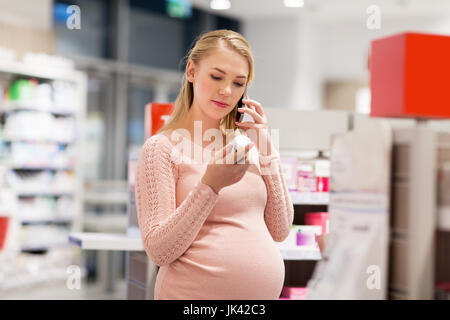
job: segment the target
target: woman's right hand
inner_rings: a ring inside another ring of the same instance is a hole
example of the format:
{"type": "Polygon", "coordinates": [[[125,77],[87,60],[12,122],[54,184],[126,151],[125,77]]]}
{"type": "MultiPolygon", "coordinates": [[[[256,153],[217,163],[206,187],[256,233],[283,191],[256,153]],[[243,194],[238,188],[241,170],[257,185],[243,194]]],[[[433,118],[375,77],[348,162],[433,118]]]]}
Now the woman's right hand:
{"type": "Polygon", "coordinates": [[[244,149],[237,152],[232,148],[232,143],[227,144],[220,150],[216,152],[212,160],[208,165],[202,178],[201,182],[209,186],[218,194],[221,189],[232,184],[236,183],[241,180],[250,165],[248,157],[248,152],[254,145],[251,141],[244,149]],[[245,154],[245,161],[240,161],[237,164],[237,160],[242,159],[245,154]]]}

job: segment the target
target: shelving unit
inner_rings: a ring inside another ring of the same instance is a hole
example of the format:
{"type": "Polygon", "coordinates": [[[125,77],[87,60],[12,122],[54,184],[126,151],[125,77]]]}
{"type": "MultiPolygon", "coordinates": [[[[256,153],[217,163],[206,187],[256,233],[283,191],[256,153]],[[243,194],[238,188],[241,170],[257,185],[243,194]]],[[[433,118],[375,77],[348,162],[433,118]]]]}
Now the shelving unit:
{"type": "MultiPolygon", "coordinates": [[[[332,134],[349,131],[351,120],[351,114],[343,111],[310,111],[282,108],[271,108],[265,107],[264,111],[269,121],[270,129],[275,130],[271,132],[272,142],[276,144],[279,139],[278,149],[281,157],[291,157],[302,158],[307,152],[314,153],[321,152],[325,154],[329,152],[332,134]]],[[[282,255],[285,261],[285,286],[306,287],[308,281],[311,277],[316,264],[321,258],[320,251],[300,247],[293,249],[281,249],[282,255]]],[[[305,225],[305,213],[310,212],[321,212],[328,211],[330,196],[329,192],[299,192],[291,191],[290,195],[294,208],[294,225],[305,225]]]]}
{"type": "MultiPolygon", "coordinates": [[[[447,130],[437,130],[445,127],[444,120],[437,124],[432,121],[416,121],[409,119],[390,120],[393,130],[393,141],[390,226],[391,230],[389,253],[388,299],[421,299],[430,300],[435,298],[436,283],[450,283],[450,198],[445,195],[450,195],[450,175],[448,170],[450,161],[450,133],[446,132],[450,127],[447,122],[447,130]],[[439,179],[439,174],[446,168],[446,181],[439,179]]],[[[379,119],[358,116],[354,123],[356,128],[364,126],[369,121],[379,121],[379,119]]]]}
{"type": "Polygon", "coordinates": [[[329,203],[330,196],[328,192],[297,192],[291,191],[290,193],[291,199],[294,205],[328,205],[329,203]]]}
{"type": "MultiPolygon", "coordinates": [[[[87,86],[87,79],[84,74],[73,69],[56,66],[31,64],[24,62],[0,60],[0,80],[2,84],[11,85],[12,81],[19,79],[35,79],[40,84],[49,84],[52,89],[52,100],[47,103],[32,98],[26,102],[22,101],[0,100],[0,143],[8,149],[21,148],[1,159],[0,166],[6,169],[8,177],[0,188],[12,189],[16,194],[18,206],[11,219],[17,222],[18,231],[13,239],[9,239],[10,243],[17,243],[19,250],[7,263],[14,265],[17,259],[27,259],[27,253],[41,253],[41,256],[28,256],[41,266],[46,265],[45,261],[54,251],[65,250],[69,253],[64,261],[75,263],[79,257],[79,251],[74,251],[67,242],[67,235],[73,231],[81,231],[83,210],[83,129],[86,110],[87,86]],[[30,118],[37,116],[35,125],[28,125],[25,131],[16,125],[7,125],[8,121],[19,115],[25,115],[30,118]],[[71,96],[64,97],[64,103],[54,104],[55,87],[62,84],[71,88],[71,96]],[[23,184],[24,180],[10,180],[12,176],[19,178],[25,175],[46,177],[42,181],[29,179],[27,184],[23,184]],[[48,132],[44,137],[38,127],[40,116],[52,120],[44,125],[48,132]],[[33,149],[40,157],[27,156],[25,151],[33,149]],[[74,139],[65,139],[70,129],[74,130],[74,139]],[[18,161],[12,157],[20,153],[20,158],[27,161],[18,161]],[[74,125],[69,128],[64,127],[66,123],[74,125]],[[22,217],[25,209],[24,202],[28,213],[22,217]],[[14,181],[21,184],[10,185],[14,181]],[[52,205],[45,206],[46,201],[52,205]],[[70,182],[70,187],[64,184],[70,182]],[[55,127],[49,127],[53,123],[55,127]]],[[[40,276],[27,274],[27,269],[4,276],[7,281],[0,283],[0,287],[12,288],[17,284],[24,285],[59,279],[63,273],[67,276],[66,268],[60,267],[58,272],[48,266],[40,270],[40,276]]]]}
{"type": "Polygon", "coordinates": [[[394,236],[392,240],[392,255],[393,259],[391,267],[393,272],[390,294],[393,299],[435,299],[435,284],[441,282],[450,282],[450,263],[448,247],[450,243],[450,234],[447,229],[448,209],[448,203],[439,203],[439,193],[450,192],[449,185],[443,186],[438,179],[438,171],[445,164],[450,164],[450,133],[438,132],[425,124],[420,123],[414,128],[395,131],[395,183],[399,186],[399,173],[405,173],[409,179],[403,182],[407,189],[394,189],[393,231],[403,231],[405,237],[394,236]],[[398,272],[401,268],[405,276],[398,278],[398,272]]]}

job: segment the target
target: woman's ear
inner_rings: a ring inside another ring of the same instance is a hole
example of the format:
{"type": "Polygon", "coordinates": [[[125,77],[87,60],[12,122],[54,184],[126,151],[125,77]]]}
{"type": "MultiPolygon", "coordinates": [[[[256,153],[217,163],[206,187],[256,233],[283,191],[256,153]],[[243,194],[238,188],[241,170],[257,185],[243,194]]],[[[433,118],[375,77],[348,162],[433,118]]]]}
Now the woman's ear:
{"type": "Polygon", "coordinates": [[[186,67],[186,76],[188,81],[192,83],[194,81],[195,67],[194,62],[193,64],[192,60],[189,60],[186,67]]]}

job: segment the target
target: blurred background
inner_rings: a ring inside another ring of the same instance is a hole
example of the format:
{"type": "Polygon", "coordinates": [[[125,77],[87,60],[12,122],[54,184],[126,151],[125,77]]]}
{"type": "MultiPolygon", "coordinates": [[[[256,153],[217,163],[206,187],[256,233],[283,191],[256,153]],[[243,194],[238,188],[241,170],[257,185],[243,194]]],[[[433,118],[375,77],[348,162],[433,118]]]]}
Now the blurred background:
{"type": "MultiPolygon", "coordinates": [[[[268,108],[310,111],[338,111],[366,115],[370,114],[369,53],[371,40],[405,31],[414,31],[450,35],[450,1],[444,0],[229,0],[70,0],[0,0],[0,148],[2,201],[0,209],[15,217],[16,226],[11,221],[1,259],[0,298],[7,299],[126,299],[127,254],[125,250],[83,250],[66,241],[70,231],[110,233],[125,233],[129,224],[130,188],[129,163],[131,154],[138,152],[145,140],[145,106],[150,102],[174,102],[180,87],[184,67],[183,60],[195,38],[204,32],[216,29],[230,29],[242,33],[250,43],[255,58],[255,81],[249,89],[249,96],[268,108]],[[81,277],[81,289],[68,290],[69,265],[80,266],[73,274],[81,277]],[[379,25],[370,19],[379,12],[379,25]]],[[[326,211],[326,202],[319,202],[319,207],[302,211],[326,211]]],[[[319,153],[312,158],[326,161],[326,154],[319,153]]]]}

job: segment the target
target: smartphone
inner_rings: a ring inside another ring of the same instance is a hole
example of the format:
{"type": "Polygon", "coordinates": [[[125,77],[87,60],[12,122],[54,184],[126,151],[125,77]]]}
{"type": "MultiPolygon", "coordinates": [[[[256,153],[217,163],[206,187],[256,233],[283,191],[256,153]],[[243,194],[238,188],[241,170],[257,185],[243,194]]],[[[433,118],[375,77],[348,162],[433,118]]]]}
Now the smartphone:
{"type": "Polygon", "coordinates": [[[244,115],[243,111],[242,113],[237,110],[237,108],[240,108],[244,106],[242,101],[246,95],[247,91],[246,89],[239,101],[236,107],[236,121],[241,122],[244,116],[244,115]]]}

